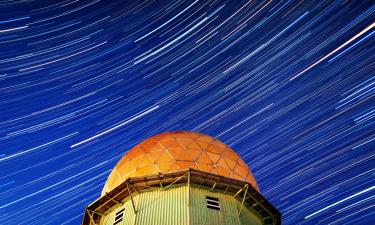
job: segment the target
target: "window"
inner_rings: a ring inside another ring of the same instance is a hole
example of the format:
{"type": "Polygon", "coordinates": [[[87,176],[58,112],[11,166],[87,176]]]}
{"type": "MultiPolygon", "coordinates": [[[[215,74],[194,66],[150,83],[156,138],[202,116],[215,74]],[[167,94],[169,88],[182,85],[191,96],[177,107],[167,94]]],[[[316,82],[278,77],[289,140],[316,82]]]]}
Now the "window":
{"type": "Polygon", "coordinates": [[[123,217],[123,215],[124,209],[123,209],[119,211],[118,211],[115,216],[115,220],[113,224],[114,225],[116,225],[122,221],[123,217]]]}
{"type": "Polygon", "coordinates": [[[206,196],[206,204],[207,208],[216,210],[220,210],[219,200],[218,198],[206,196]]]}

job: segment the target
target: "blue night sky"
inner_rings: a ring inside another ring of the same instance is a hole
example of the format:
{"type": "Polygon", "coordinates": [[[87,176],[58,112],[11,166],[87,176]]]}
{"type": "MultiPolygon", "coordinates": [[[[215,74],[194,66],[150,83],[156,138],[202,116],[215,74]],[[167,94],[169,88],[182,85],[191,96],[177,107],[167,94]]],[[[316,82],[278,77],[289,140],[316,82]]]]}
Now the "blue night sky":
{"type": "Polygon", "coordinates": [[[85,206],[100,196],[101,190],[110,171],[125,152],[142,140],[158,133],[173,130],[193,130],[216,137],[236,150],[249,165],[259,185],[262,194],[281,211],[284,224],[372,224],[375,220],[375,78],[374,74],[375,64],[375,6],[372,1],[222,1],[218,0],[174,1],[148,1],[142,2],[105,0],[27,1],[2,0],[0,4],[0,224],[80,224],[85,206]]]}

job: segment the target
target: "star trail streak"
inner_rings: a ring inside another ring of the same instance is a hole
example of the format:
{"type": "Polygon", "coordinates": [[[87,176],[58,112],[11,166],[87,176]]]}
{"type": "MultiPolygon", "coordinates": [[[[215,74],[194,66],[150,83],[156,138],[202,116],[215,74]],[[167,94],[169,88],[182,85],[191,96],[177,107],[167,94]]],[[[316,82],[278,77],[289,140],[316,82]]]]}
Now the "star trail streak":
{"type": "Polygon", "coordinates": [[[176,130],[193,130],[214,136],[234,148],[248,163],[264,196],[281,211],[283,224],[373,224],[375,220],[374,200],[375,192],[375,38],[375,4],[371,1],[225,1],[218,0],[166,1],[110,1],[106,0],[24,1],[0,1],[0,224],[80,224],[85,206],[99,197],[105,181],[111,170],[124,153],[140,141],[161,132],[176,130]]]}

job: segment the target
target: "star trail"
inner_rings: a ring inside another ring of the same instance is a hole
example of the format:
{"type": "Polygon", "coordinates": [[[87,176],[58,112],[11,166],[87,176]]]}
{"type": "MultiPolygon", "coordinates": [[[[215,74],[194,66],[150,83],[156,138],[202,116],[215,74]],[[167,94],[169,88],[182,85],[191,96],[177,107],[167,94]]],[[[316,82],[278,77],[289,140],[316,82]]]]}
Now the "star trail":
{"type": "Polygon", "coordinates": [[[80,224],[85,206],[100,196],[101,191],[109,173],[125,152],[142,140],[161,132],[176,130],[193,130],[216,137],[233,148],[249,165],[262,193],[282,214],[282,224],[373,224],[375,220],[375,44],[375,5],[373,1],[223,1],[219,0],[171,1],[108,1],[104,0],[28,1],[0,1],[0,224],[80,224]]]}

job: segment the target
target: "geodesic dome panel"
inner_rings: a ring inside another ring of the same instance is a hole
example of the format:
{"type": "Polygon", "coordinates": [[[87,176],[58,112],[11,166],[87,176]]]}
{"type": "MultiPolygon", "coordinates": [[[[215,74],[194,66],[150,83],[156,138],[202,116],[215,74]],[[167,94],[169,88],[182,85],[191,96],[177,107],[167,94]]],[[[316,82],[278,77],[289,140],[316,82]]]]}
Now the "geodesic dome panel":
{"type": "Polygon", "coordinates": [[[185,131],[175,131],[156,135],[145,140],[134,147],[123,156],[111,172],[103,189],[102,195],[110,191],[130,177],[134,177],[151,175],[189,169],[190,168],[223,176],[239,180],[243,180],[249,182],[252,186],[258,190],[257,184],[250,170],[244,161],[239,157],[237,153],[228,146],[215,138],[200,133],[185,131]]]}

